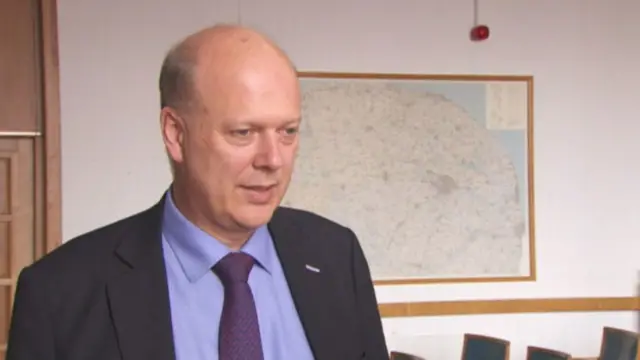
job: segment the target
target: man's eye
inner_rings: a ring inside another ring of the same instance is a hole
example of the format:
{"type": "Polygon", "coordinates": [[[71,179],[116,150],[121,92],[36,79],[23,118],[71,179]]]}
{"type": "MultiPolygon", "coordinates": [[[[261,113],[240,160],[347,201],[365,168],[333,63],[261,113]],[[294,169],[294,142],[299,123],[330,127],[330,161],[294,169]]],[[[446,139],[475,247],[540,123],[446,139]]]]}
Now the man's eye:
{"type": "Polygon", "coordinates": [[[293,128],[289,128],[285,129],[286,134],[289,135],[294,135],[298,133],[298,128],[296,127],[291,127],[293,128]]]}
{"type": "Polygon", "coordinates": [[[250,134],[250,130],[248,129],[241,129],[239,130],[234,130],[233,133],[234,135],[242,137],[248,136],[250,134]]]}

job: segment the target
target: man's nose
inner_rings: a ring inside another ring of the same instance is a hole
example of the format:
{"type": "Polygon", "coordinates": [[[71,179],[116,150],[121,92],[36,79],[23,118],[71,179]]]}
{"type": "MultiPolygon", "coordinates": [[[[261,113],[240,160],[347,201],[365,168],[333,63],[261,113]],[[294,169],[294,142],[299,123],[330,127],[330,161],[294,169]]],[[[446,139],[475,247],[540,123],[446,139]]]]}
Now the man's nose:
{"type": "Polygon", "coordinates": [[[258,153],[256,157],[255,166],[261,168],[265,168],[273,170],[279,169],[283,164],[282,149],[282,145],[278,138],[278,134],[262,134],[259,141],[258,149],[258,153]]]}

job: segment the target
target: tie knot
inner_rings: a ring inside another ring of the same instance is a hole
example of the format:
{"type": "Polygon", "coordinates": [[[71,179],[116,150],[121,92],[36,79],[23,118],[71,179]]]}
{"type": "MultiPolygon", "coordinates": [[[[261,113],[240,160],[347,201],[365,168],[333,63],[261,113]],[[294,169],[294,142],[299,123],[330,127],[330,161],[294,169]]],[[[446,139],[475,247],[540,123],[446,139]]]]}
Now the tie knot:
{"type": "Polygon", "coordinates": [[[235,282],[247,282],[249,274],[254,264],[254,260],[252,256],[242,252],[232,252],[223,257],[213,268],[213,270],[225,286],[230,283],[235,282]]]}

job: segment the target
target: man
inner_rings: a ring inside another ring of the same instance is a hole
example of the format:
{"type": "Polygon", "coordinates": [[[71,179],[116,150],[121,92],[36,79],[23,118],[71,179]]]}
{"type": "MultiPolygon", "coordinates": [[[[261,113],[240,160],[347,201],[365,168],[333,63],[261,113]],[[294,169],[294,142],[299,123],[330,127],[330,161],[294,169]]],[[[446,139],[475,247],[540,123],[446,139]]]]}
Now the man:
{"type": "Polygon", "coordinates": [[[289,183],[298,146],[301,117],[300,92],[296,72],[285,54],[265,37],[250,29],[233,26],[215,26],[191,35],[169,52],[163,65],[160,78],[162,108],[160,118],[162,135],[175,177],[171,187],[155,207],[71,240],[20,273],[7,350],[7,360],[215,360],[322,360],[389,359],[368,266],[353,231],[311,213],[278,207],[289,183]]]}

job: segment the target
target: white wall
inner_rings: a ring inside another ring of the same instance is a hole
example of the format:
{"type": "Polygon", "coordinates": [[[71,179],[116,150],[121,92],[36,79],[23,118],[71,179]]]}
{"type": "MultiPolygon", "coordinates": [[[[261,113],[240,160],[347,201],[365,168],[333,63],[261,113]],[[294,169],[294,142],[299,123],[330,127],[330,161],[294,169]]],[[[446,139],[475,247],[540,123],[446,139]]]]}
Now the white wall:
{"type": "MultiPolygon", "coordinates": [[[[286,49],[301,70],[434,73],[532,73],[535,77],[535,163],[538,282],[532,283],[379,287],[379,298],[381,302],[536,297],[634,296],[640,264],[640,220],[638,178],[640,166],[634,157],[640,152],[638,111],[640,74],[640,27],[636,26],[640,2],[633,0],[562,0],[480,1],[480,20],[491,25],[491,40],[472,44],[467,36],[473,17],[472,1],[448,0],[268,0],[242,0],[242,22],[253,25],[273,36],[286,49]]],[[[238,12],[237,0],[58,0],[62,99],[63,229],[65,239],[152,205],[170,182],[158,129],[157,74],[163,54],[174,41],[193,30],[221,21],[236,21],[238,12]]],[[[462,332],[483,332],[513,340],[512,359],[522,359],[527,344],[557,347],[581,356],[597,355],[602,325],[636,329],[634,313],[591,313],[587,314],[550,314],[384,319],[390,346],[423,354],[429,358],[454,359],[459,356],[462,332]]]]}

